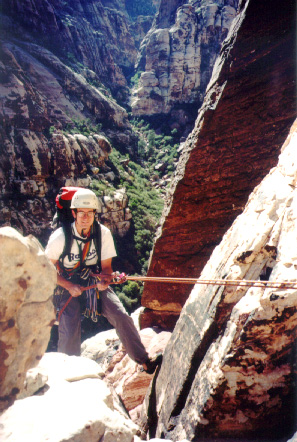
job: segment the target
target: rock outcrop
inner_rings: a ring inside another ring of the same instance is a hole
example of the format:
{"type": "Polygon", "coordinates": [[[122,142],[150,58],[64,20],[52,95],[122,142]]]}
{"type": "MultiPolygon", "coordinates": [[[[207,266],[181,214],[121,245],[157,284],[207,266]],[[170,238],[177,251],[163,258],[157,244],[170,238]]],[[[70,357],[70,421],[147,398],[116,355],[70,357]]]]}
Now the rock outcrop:
{"type": "MultiPolygon", "coordinates": [[[[199,113],[195,128],[185,143],[173,182],[168,194],[160,230],[157,236],[149,269],[148,276],[198,277],[212,252],[234,220],[242,211],[252,190],[276,164],[281,147],[296,116],[295,30],[296,26],[295,4],[292,0],[284,4],[278,0],[271,1],[268,9],[261,3],[251,0],[241,3],[241,10],[224,44],[212,76],[203,105],[199,113]]],[[[147,283],[141,300],[147,311],[142,318],[142,326],[159,325],[172,329],[177,317],[191,290],[190,285],[147,283]]]]}
{"type": "Polygon", "coordinates": [[[56,284],[56,271],[45,255],[37,240],[33,237],[24,238],[16,231],[9,227],[0,228],[0,244],[1,248],[0,265],[1,280],[0,285],[0,348],[1,352],[0,363],[0,412],[12,404],[16,397],[24,388],[24,382],[27,370],[35,366],[44,354],[49,340],[51,327],[55,320],[55,315],[52,300],[52,294],[56,284]]]}
{"type": "MultiPolygon", "coordinates": [[[[107,370],[105,380],[111,384],[121,399],[132,420],[136,423],[139,423],[139,418],[142,408],[143,401],[154,375],[145,373],[140,366],[130,359],[123,348],[121,347],[113,357],[107,370]]],[[[163,353],[170,337],[171,333],[159,330],[148,328],[140,331],[141,339],[151,358],[160,352],[163,353]]]]}
{"type": "Polygon", "coordinates": [[[184,437],[191,441],[200,439],[229,438],[268,440],[289,438],[296,430],[295,408],[296,398],[297,285],[296,281],[297,259],[297,242],[296,238],[297,220],[297,164],[296,160],[297,138],[297,119],[282,149],[277,167],[273,168],[251,195],[244,211],[234,222],[212,254],[199,279],[226,280],[257,280],[258,284],[247,287],[239,282],[236,286],[212,285],[195,285],[184,307],[165,351],[162,367],[156,382],[156,387],[147,407],[149,422],[156,422],[156,436],[177,440],[184,437]],[[281,282],[273,287],[265,287],[273,282],[281,282]]]}
{"type": "MultiPolygon", "coordinates": [[[[107,137],[118,146],[133,145],[133,137],[129,128],[126,111],[104,95],[99,89],[89,84],[83,76],[74,72],[48,50],[35,44],[14,39],[13,43],[6,41],[2,42],[0,71],[3,80],[0,93],[1,103],[2,125],[0,129],[1,144],[0,151],[1,164],[0,169],[1,198],[0,203],[1,225],[10,225],[27,235],[31,233],[43,240],[48,238],[50,221],[54,212],[54,198],[61,186],[73,182],[81,186],[90,185],[91,179],[96,178],[109,183],[115,178],[106,162],[111,151],[111,145],[107,137]],[[71,135],[79,121],[86,133],[71,135]],[[104,125],[104,133],[99,129],[104,125]],[[87,118],[92,115],[93,121],[87,118]]],[[[131,216],[121,218],[115,229],[124,233],[127,229],[124,225],[131,216]]],[[[109,224],[116,225],[116,219],[109,224]]],[[[119,198],[115,204],[119,207],[119,198]]]]}
{"type": "MultiPolygon", "coordinates": [[[[81,343],[81,356],[94,360],[101,366],[104,380],[114,389],[120,398],[131,418],[137,425],[140,421],[140,417],[143,401],[150,384],[152,380],[153,376],[144,372],[140,366],[130,359],[120,342],[114,329],[99,333],[81,343]]],[[[142,341],[150,357],[164,351],[172,333],[156,329],[148,328],[139,331],[142,341]]],[[[134,321],[136,328],[139,330],[139,314],[142,309],[138,309],[131,315],[134,321]]]]}
{"type": "Polygon", "coordinates": [[[71,441],[100,441],[136,442],[140,438],[134,439],[135,435],[140,434],[139,429],[128,417],[116,396],[100,377],[100,366],[89,359],[56,353],[47,353],[41,360],[35,371],[35,378],[39,372],[47,379],[43,390],[38,395],[32,396],[16,401],[14,405],[4,412],[0,418],[1,422],[0,436],[2,441],[17,440],[34,441],[38,442],[47,440],[58,441],[66,440],[71,441]]]}
{"type": "MultiPolygon", "coordinates": [[[[95,442],[99,440],[103,442],[139,442],[147,439],[138,426],[131,421],[113,389],[101,380],[102,373],[100,365],[84,357],[68,356],[56,353],[46,353],[36,368],[28,371],[26,379],[27,393],[35,392],[35,396],[25,395],[0,416],[0,433],[1,441],[22,441],[38,442],[46,440],[56,441],[83,442],[95,442]],[[35,381],[42,378],[41,382],[35,381]]],[[[159,442],[161,439],[152,439],[151,442],[159,442]]]]}
{"type": "Polygon", "coordinates": [[[141,44],[137,70],[142,71],[139,83],[131,103],[134,115],[144,115],[167,114],[174,109],[171,115],[183,125],[190,115],[185,112],[186,105],[193,104],[196,111],[200,106],[208,83],[210,79],[215,60],[219,52],[221,44],[224,39],[237,12],[238,0],[188,1],[175,0],[170,2],[163,0],[152,27],[141,44]]]}
{"type": "Polygon", "coordinates": [[[103,196],[101,199],[102,202],[100,218],[104,225],[108,227],[115,234],[119,237],[124,237],[129,230],[131,225],[132,215],[128,206],[128,198],[126,193],[126,189],[122,188],[117,190],[114,195],[110,196],[103,196]]]}
{"type": "MultiPolygon", "coordinates": [[[[106,165],[111,149],[111,144],[124,151],[133,151],[136,144],[136,138],[131,129],[126,110],[115,102],[108,88],[122,102],[127,94],[127,83],[121,68],[131,70],[136,59],[136,49],[128,27],[129,18],[123,1],[113,2],[75,1],[70,4],[57,0],[26,3],[13,0],[1,3],[1,61],[0,66],[1,84],[0,99],[1,103],[0,152],[1,165],[0,170],[1,197],[0,202],[0,225],[11,225],[26,235],[32,233],[45,243],[49,234],[49,227],[54,211],[54,198],[61,186],[70,183],[80,186],[90,185],[92,179],[108,184],[120,178],[106,165]]],[[[102,200],[104,219],[116,235],[124,236],[130,225],[131,215],[127,207],[127,199],[120,189],[113,202],[102,200]]]]}
{"type": "Polygon", "coordinates": [[[93,71],[96,75],[94,79],[111,88],[115,95],[122,99],[126,96],[128,91],[126,80],[122,69],[132,71],[137,55],[135,45],[128,28],[129,23],[124,0],[118,0],[116,5],[111,1],[77,0],[71,3],[60,0],[47,0],[42,3],[36,0],[29,2],[24,2],[17,0],[10,0],[9,2],[1,1],[1,10],[4,15],[3,22],[6,32],[22,35],[23,40],[33,38],[70,64],[80,62],[84,67],[93,71]]]}

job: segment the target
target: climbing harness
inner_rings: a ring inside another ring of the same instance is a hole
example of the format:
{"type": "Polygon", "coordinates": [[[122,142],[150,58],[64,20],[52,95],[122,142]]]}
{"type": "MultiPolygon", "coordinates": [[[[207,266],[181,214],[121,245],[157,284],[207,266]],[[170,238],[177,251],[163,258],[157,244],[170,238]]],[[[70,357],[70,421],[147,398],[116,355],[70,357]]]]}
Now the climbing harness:
{"type": "MultiPolygon", "coordinates": [[[[77,237],[74,237],[77,243],[79,250],[80,259],[73,268],[69,269],[62,267],[61,262],[57,262],[57,268],[60,275],[69,280],[74,277],[79,281],[84,282],[90,286],[84,287],[85,295],[85,307],[83,313],[86,318],[91,318],[93,322],[98,322],[97,316],[99,315],[98,311],[99,301],[99,291],[96,284],[93,284],[96,282],[96,278],[92,276],[90,267],[81,267],[85,260],[89,252],[93,230],[93,226],[87,236],[83,249],[82,250],[81,244],[77,241],[77,237]]],[[[73,296],[70,296],[62,307],[58,312],[58,321],[60,321],[61,316],[70,302],[73,296]]]]}

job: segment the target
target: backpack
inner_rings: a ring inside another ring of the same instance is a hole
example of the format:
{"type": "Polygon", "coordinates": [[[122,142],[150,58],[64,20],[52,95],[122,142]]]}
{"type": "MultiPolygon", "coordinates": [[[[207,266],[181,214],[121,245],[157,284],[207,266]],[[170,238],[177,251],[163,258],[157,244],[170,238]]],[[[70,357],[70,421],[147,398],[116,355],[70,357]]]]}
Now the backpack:
{"type": "MultiPolygon", "coordinates": [[[[63,266],[63,262],[66,255],[70,260],[70,255],[72,243],[76,237],[73,235],[71,223],[75,222],[70,207],[72,198],[76,191],[80,189],[80,187],[61,187],[55,201],[56,201],[56,212],[53,218],[51,225],[52,229],[55,230],[60,227],[62,227],[65,235],[65,240],[64,249],[61,256],[59,260],[59,264],[63,266]]],[[[92,235],[88,239],[88,241],[94,240],[98,260],[97,264],[101,270],[101,228],[99,223],[95,219],[94,224],[94,230],[92,235]]],[[[81,238],[77,238],[77,239],[81,240],[81,238]]]]}

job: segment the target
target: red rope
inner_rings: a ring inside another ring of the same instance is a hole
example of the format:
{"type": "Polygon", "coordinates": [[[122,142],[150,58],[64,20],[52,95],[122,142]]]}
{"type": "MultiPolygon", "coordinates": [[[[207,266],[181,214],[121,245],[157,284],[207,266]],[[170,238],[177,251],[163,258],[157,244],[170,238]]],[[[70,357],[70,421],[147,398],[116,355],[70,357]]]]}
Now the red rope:
{"type": "Polygon", "coordinates": [[[66,302],[63,306],[61,310],[59,312],[58,317],[58,321],[60,321],[61,316],[64,311],[70,302],[72,298],[71,294],[70,296],[66,302]]]}
{"type": "MultiPolygon", "coordinates": [[[[282,282],[274,281],[248,280],[225,280],[221,279],[213,280],[202,280],[194,278],[181,278],[159,277],[133,276],[127,276],[124,274],[119,275],[113,275],[115,279],[109,283],[112,284],[120,284],[128,280],[134,281],[153,282],[179,284],[189,284],[196,285],[194,284],[215,285],[229,286],[246,287],[275,288],[276,289],[297,289],[297,282],[292,282],[286,281],[282,282]]],[[[73,297],[70,297],[59,312],[58,320],[59,320],[63,312],[73,297]]],[[[87,287],[81,287],[82,291],[84,291],[93,288],[97,288],[97,284],[94,284],[87,287]]],[[[99,283],[101,277],[106,275],[96,274],[99,283]]]]}
{"type": "Polygon", "coordinates": [[[249,286],[269,288],[276,288],[280,289],[284,288],[291,289],[297,289],[297,282],[281,281],[283,282],[275,281],[249,280],[227,280],[221,279],[211,280],[204,280],[193,278],[181,278],[159,277],[145,277],[131,276],[127,276],[126,279],[135,281],[140,280],[146,282],[174,283],[185,284],[191,284],[193,285],[198,284],[213,285],[236,286],[249,286]]]}
{"type": "MultiPolygon", "coordinates": [[[[152,282],[167,283],[176,284],[189,284],[196,285],[194,284],[215,285],[229,286],[250,287],[272,288],[281,289],[297,289],[297,282],[293,282],[285,281],[281,282],[275,281],[249,280],[228,280],[222,279],[210,280],[204,280],[193,278],[182,278],[160,277],[132,276],[127,276],[122,274],[117,277],[117,275],[113,275],[115,279],[109,284],[116,284],[125,282],[127,280],[135,281],[152,282]]],[[[98,286],[93,284],[92,286],[81,288],[84,290],[98,286]]],[[[97,277],[99,278],[104,275],[98,274],[97,277]]]]}

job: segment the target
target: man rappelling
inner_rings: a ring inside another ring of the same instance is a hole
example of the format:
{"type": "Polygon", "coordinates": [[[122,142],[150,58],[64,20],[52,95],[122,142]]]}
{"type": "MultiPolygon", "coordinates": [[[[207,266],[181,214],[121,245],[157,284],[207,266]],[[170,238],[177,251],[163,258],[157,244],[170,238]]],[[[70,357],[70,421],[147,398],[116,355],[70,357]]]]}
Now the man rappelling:
{"type": "Polygon", "coordinates": [[[146,372],[152,374],[161,362],[163,356],[159,354],[150,359],[132,319],[125,310],[119,299],[109,285],[113,277],[112,260],[116,255],[113,238],[110,230],[95,219],[96,212],[99,208],[99,203],[95,193],[88,189],[78,188],[73,194],[70,207],[74,221],[63,226],[54,231],[50,237],[45,253],[57,268],[57,287],[54,297],[55,302],[60,310],[58,332],[58,351],[71,355],[80,355],[81,339],[81,306],[82,294],[86,293],[86,299],[84,307],[85,314],[95,320],[100,306],[101,312],[114,327],[129,356],[136,362],[141,365],[146,372]]]}

